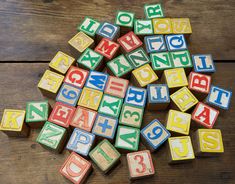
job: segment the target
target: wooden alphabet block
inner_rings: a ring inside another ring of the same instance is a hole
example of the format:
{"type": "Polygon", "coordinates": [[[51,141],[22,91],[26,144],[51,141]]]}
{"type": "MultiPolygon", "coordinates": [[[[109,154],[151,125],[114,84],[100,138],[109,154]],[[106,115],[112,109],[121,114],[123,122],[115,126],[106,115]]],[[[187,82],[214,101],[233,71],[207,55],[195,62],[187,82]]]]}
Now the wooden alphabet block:
{"type": "Polygon", "coordinates": [[[35,101],[33,102],[27,102],[26,107],[26,119],[25,121],[29,127],[34,128],[41,128],[47,120],[48,118],[48,116],[51,110],[51,108],[48,102],[49,101],[35,101]]]}
{"type": "Polygon", "coordinates": [[[185,68],[187,73],[189,73],[189,72],[193,66],[189,51],[187,50],[183,50],[185,51],[180,51],[170,52],[170,55],[175,68],[185,68]]]}
{"type": "Polygon", "coordinates": [[[122,109],[119,120],[119,124],[125,125],[137,128],[140,128],[142,123],[143,116],[144,110],[145,109],[137,106],[136,106],[128,104],[123,104],[122,109]]]}
{"type": "Polygon", "coordinates": [[[130,179],[136,179],[152,176],[156,173],[155,172],[154,165],[153,164],[151,155],[149,151],[150,150],[144,150],[142,151],[141,151],[130,153],[127,154],[127,159],[128,167],[129,171],[130,179]]]}
{"type": "Polygon", "coordinates": [[[92,37],[94,37],[98,28],[99,28],[100,24],[99,22],[94,19],[89,17],[85,17],[84,21],[77,27],[78,32],[79,31],[81,31],[92,37]]]}
{"type": "Polygon", "coordinates": [[[97,114],[97,112],[89,109],[78,106],[70,123],[70,126],[84,130],[88,132],[91,132],[92,128],[96,118],[97,114]]]}
{"type": "Polygon", "coordinates": [[[27,137],[29,133],[29,129],[24,122],[25,118],[25,111],[23,110],[5,109],[3,113],[3,114],[0,126],[0,130],[10,137],[27,137]]]}
{"type": "Polygon", "coordinates": [[[157,150],[171,135],[169,131],[156,119],[155,119],[146,126],[141,130],[141,135],[143,143],[145,143],[145,144],[152,152],[157,150]]]}
{"type": "Polygon", "coordinates": [[[144,39],[146,49],[147,53],[153,53],[158,52],[167,51],[167,49],[165,41],[163,35],[153,35],[151,36],[145,36],[144,39]]]}
{"type": "Polygon", "coordinates": [[[195,154],[197,156],[217,156],[223,153],[224,151],[222,136],[221,131],[218,129],[199,129],[194,133],[193,138],[195,139],[193,139],[195,154]]]}
{"type": "Polygon", "coordinates": [[[140,130],[137,128],[130,127],[124,126],[118,126],[118,128],[116,136],[115,147],[123,150],[136,151],[138,151],[139,144],[140,130]]]}
{"type": "Polygon", "coordinates": [[[68,128],[69,126],[69,124],[73,116],[76,109],[75,107],[64,104],[60,102],[56,102],[50,115],[48,121],[54,123],[63,127],[68,128]]]}
{"type": "Polygon", "coordinates": [[[163,9],[162,8],[161,4],[146,4],[144,7],[144,9],[145,15],[147,19],[157,18],[164,17],[163,9]]]}
{"type": "Polygon", "coordinates": [[[129,86],[127,90],[125,99],[124,103],[130,104],[136,106],[145,107],[147,95],[147,90],[143,88],[138,88],[133,86],[129,86]]]}
{"type": "Polygon", "coordinates": [[[55,98],[58,91],[63,81],[64,77],[65,76],[56,73],[49,70],[46,70],[39,82],[38,85],[39,90],[40,90],[44,97],[45,96],[51,98],[55,98]]]}
{"type": "Polygon", "coordinates": [[[135,14],[131,12],[123,11],[118,11],[116,16],[115,23],[116,25],[120,26],[120,35],[126,34],[128,32],[132,30],[134,22],[135,16],[135,14]]]}
{"type": "Polygon", "coordinates": [[[53,70],[62,74],[65,74],[69,68],[70,66],[74,64],[75,60],[74,58],[60,51],[59,51],[54,57],[49,64],[49,67],[53,70]]]}
{"type": "Polygon", "coordinates": [[[147,87],[148,96],[147,107],[148,110],[165,110],[168,106],[170,103],[170,99],[168,86],[165,84],[149,84],[147,87]]]}
{"type": "Polygon", "coordinates": [[[107,74],[100,72],[94,71],[90,71],[90,73],[86,82],[85,87],[90,88],[101,91],[104,91],[107,81],[109,76],[107,74]]]}
{"type": "Polygon", "coordinates": [[[192,55],[192,58],[194,67],[194,71],[200,73],[211,74],[215,72],[216,71],[213,59],[211,55],[207,54],[202,54],[198,55],[192,55]]]}
{"type": "Polygon", "coordinates": [[[96,146],[89,154],[89,155],[91,159],[97,166],[102,172],[106,173],[108,172],[119,162],[121,155],[109,141],[105,139],[96,146]]]}
{"type": "Polygon", "coordinates": [[[170,137],[168,140],[169,147],[170,151],[170,162],[168,163],[173,163],[171,164],[178,163],[188,161],[195,159],[194,153],[192,145],[190,136],[181,136],[179,137],[170,137]]]}
{"type": "Polygon", "coordinates": [[[95,110],[97,110],[100,104],[101,98],[102,100],[103,93],[101,91],[84,87],[82,91],[81,95],[78,102],[78,105],[81,106],[95,110]]]}
{"type": "Polygon", "coordinates": [[[70,84],[74,86],[79,88],[83,88],[84,85],[89,74],[89,72],[80,68],[72,66],[71,66],[64,79],[64,82],[68,84],[70,84]]]}
{"type": "Polygon", "coordinates": [[[135,69],[146,64],[150,63],[150,60],[147,54],[142,47],[140,48],[139,48],[127,54],[126,55],[127,58],[132,65],[135,69]]]}
{"type": "Polygon", "coordinates": [[[110,117],[100,114],[98,114],[93,127],[92,132],[94,134],[97,136],[98,136],[109,139],[111,141],[113,141],[116,131],[117,126],[118,124],[118,120],[115,118],[110,117]]]}
{"type": "Polygon", "coordinates": [[[66,160],[60,169],[60,173],[69,180],[75,184],[82,184],[86,179],[92,170],[92,166],[91,163],[79,155],[73,152],[72,152],[66,160]]]}
{"type": "Polygon", "coordinates": [[[174,51],[187,50],[187,46],[185,38],[183,34],[176,34],[172,35],[167,35],[165,36],[167,47],[169,51],[174,51]]]}
{"type": "Polygon", "coordinates": [[[206,103],[213,106],[213,107],[217,108],[221,110],[228,110],[230,105],[232,95],[232,91],[215,86],[212,85],[210,91],[210,92],[206,99],[206,103]]]}
{"type": "Polygon", "coordinates": [[[90,150],[94,142],[95,136],[94,134],[90,133],[80,129],[76,128],[75,128],[66,146],[67,149],[71,151],[73,151],[83,156],[88,156],[90,150]]]}
{"type": "Polygon", "coordinates": [[[154,33],[155,34],[172,34],[172,30],[171,19],[169,18],[154,18],[153,20],[152,18],[152,22],[154,33]]]}
{"type": "Polygon", "coordinates": [[[104,92],[106,94],[107,94],[121,98],[124,98],[126,93],[127,88],[129,83],[129,80],[124,79],[112,76],[109,76],[104,92]]]}
{"type": "Polygon", "coordinates": [[[105,22],[103,23],[102,23],[97,31],[97,34],[99,39],[104,38],[106,38],[110,40],[114,40],[114,41],[119,37],[120,31],[120,27],[116,25],[106,22],[105,22]]]}
{"type": "Polygon", "coordinates": [[[173,110],[169,110],[168,114],[167,121],[166,129],[172,132],[173,133],[178,134],[189,135],[190,126],[191,122],[191,114],[185,113],[179,111],[173,110]]]}
{"type": "Polygon", "coordinates": [[[171,95],[170,94],[170,99],[171,97],[173,103],[173,107],[175,107],[180,110],[180,111],[185,112],[192,108],[192,107],[198,103],[198,100],[196,98],[190,91],[187,87],[184,87],[180,89],[171,95]]]}
{"type": "Polygon", "coordinates": [[[189,18],[172,18],[171,21],[172,26],[173,34],[192,34],[192,30],[189,18]]]}
{"type": "Polygon", "coordinates": [[[80,94],[82,90],[70,84],[63,83],[63,84],[60,89],[59,93],[57,94],[56,101],[61,102],[68,105],[75,106],[77,105],[77,102],[79,98],[80,94]]]}
{"type": "Polygon", "coordinates": [[[99,113],[114,117],[114,118],[118,118],[122,107],[123,101],[123,99],[116,97],[110,95],[104,94],[98,110],[99,113]]]}
{"type": "Polygon", "coordinates": [[[67,132],[66,129],[53,123],[47,121],[44,125],[37,138],[36,142],[37,142],[45,148],[51,150],[55,152],[61,152],[63,149],[64,145],[66,141],[67,136],[67,132]]]}
{"type": "Polygon", "coordinates": [[[153,34],[153,30],[152,21],[150,20],[146,20],[136,19],[134,22],[134,31],[136,35],[149,35],[153,34]]]}
{"type": "Polygon", "coordinates": [[[219,114],[219,111],[211,107],[206,105],[203,103],[199,102],[194,110],[192,114],[192,120],[193,120],[197,123],[207,128],[213,128],[214,124],[216,121],[219,114]]]}

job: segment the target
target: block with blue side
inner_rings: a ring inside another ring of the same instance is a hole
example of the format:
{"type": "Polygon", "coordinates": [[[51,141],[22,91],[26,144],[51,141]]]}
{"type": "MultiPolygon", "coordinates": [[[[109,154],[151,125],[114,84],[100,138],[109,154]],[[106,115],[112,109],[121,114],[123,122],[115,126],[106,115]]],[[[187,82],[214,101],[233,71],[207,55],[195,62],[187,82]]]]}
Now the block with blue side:
{"type": "Polygon", "coordinates": [[[129,86],[127,90],[125,99],[125,103],[130,104],[137,106],[144,107],[146,103],[147,94],[147,90],[143,88],[133,87],[135,86],[129,86]]]}
{"type": "Polygon", "coordinates": [[[192,58],[194,69],[195,72],[209,74],[214,73],[216,71],[214,63],[212,56],[213,55],[207,54],[202,54],[198,55],[192,55],[192,58]]]}
{"type": "Polygon", "coordinates": [[[101,72],[94,71],[90,71],[88,78],[86,82],[85,87],[87,87],[101,91],[104,91],[106,84],[108,80],[109,75],[101,72]]]}
{"type": "Polygon", "coordinates": [[[108,38],[110,40],[115,40],[119,37],[120,27],[107,22],[105,22],[101,24],[98,29],[96,34],[101,37],[108,38]]]}
{"type": "Polygon", "coordinates": [[[173,35],[167,35],[165,36],[166,42],[167,47],[169,51],[174,51],[187,50],[187,46],[185,38],[183,34],[175,34],[173,35]]]}
{"type": "Polygon", "coordinates": [[[147,53],[153,53],[167,51],[167,49],[163,35],[154,35],[152,36],[145,36],[144,39],[145,44],[147,53]]]}

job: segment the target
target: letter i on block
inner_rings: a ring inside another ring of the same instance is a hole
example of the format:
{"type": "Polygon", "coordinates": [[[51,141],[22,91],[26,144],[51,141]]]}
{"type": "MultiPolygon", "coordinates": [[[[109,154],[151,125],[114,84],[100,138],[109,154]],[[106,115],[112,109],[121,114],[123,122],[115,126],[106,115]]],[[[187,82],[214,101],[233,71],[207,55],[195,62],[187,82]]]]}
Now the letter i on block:
{"type": "Polygon", "coordinates": [[[0,130],[10,137],[27,137],[29,133],[29,129],[24,122],[25,118],[25,111],[23,110],[5,109],[3,113],[3,114],[0,126],[0,130]]]}
{"type": "Polygon", "coordinates": [[[218,129],[199,129],[194,133],[193,138],[193,143],[195,151],[195,155],[198,156],[217,156],[223,153],[224,151],[222,136],[221,131],[218,129]]]}
{"type": "Polygon", "coordinates": [[[150,152],[156,151],[171,135],[169,131],[156,119],[151,122],[145,127],[141,130],[141,135],[143,143],[152,151],[150,152]]]}
{"type": "Polygon", "coordinates": [[[157,18],[164,17],[163,9],[162,8],[161,4],[149,4],[151,5],[146,4],[145,6],[144,4],[144,9],[145,15],[147,19],[157,18]]]}
{"type": "Polygon", "coordinates": [[[85,17],[84,21],[77,27],[78,32],[79,31],[81,31],[94,38],[95,35],[98,28],[99,28],[100,24],[99,22],[94,19],[93,19],[89,17],[85,17]]]}
{"type": "Polygon", "coordinates": [[[84,183],[84,182],[92,170],[92,166],[91,163],[79,155],[73,152],[72,152],[66,160],[60,169],[60,173],[66,178],[75,184],[80,184],[84,183]]]}
{"type": "Polygon", "coordinates": [[[195,159],[194,153],[190,136],[182,136],[178,137],[171,137],[168,139],[168,143],[170,151],[170,162],[168,163],[172,164],[184,162],[193,160],[194,159],[195,159]]]}
{"type": "Polygon", "coordinates": [[[200,73],[211,74],[215,72],[216,71],[213,59],[211,55],[207,54],[202,55],[202,54],[200,55],[192,55],[192,58],[194,67],[194,71],[200,73]]]}
{"type": "Polygon", "coordinates": [[[108,74],[107,74],[100,72],[94,71],[90,71],[90,73],[86,82],[85,87],[91,88],[97,90],[104,91],[106,84],[106,83],[108,79],[108,74]]]}
{"type": "Polygon", "coordinates": [[[98,40],[101,40],[101,38],[107,38],[107,39],[115,41],[119,36],[120,32],[120,27],[107,22],[105,22],[100,25],[98,30],[97,31],[98,40]]]}
{"type": "Polygon", "coordinates": [[[105,139],[99,143],[89,154],[89,155],[91,159],[102,172],[106,174],[107,173],[117,164],[119,163],[121,155],[113,146],[108,140],[105,139]]]}
{"type": "Polygon", "coordinates": [[[146,102],[147,94],[147,90],[143,88],[139,88],[131,86],[129,86],[127,90],[125,100],[124,102],[128,104],[130,104],[135,106],[139,106],[143,108],[145,106],[146,102]]]}
{"type": "Polygon", "coordinates": [[[132,30],[134,21],[135,14],[131,12],[122,11],[118,11],[117,15],[116,16],[115,24],[121,27],[120,28],[121,35],[126,33],[132,30]]]}
{"type": "Polygon", "coordinates": [[[171,21],[172,26],[173,34],[183,34],[187,36],[188,35],[192,34],[192,30],[189,18],[172,18],[171,21]]]}

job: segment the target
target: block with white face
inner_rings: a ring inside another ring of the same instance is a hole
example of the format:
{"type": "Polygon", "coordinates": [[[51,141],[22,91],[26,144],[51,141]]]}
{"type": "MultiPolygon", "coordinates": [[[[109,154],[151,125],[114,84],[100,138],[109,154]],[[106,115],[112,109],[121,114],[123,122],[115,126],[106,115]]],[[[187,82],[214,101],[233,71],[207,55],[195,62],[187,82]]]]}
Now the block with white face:
{"type": "Polygon", "coordinates": [[[127,58],[134,68],[139,68],[139,67],[144,65],[150,63],[150,59],[147,54],[144,50],[143,48],[139,48],[131,52],[126,55],[127,58]]]}
{"type": "Polygon", "coordinates": [[[90,88],[102,91],[104,91],[106,83],[108,79],[108,75],[104,73],[95,71],[91,71],[86,82],[85,86],[90,88]]]}
{"type": "Polygon", "coordinates": [[[147,52],[149,53],[153,53],[158,52],[167,51],[167,49],[163,35],[155,35],[153,36],[146,36],[144,39],[146,47],[147,52]]]}
{"type": "Polygon", "coordinates": [[[48,101],[35,101],[33,102],[28,102],[26,106],[26,122],[45,122],[47,120],[49,111],[49,106],[48,101]]]}
{"type": "Polygon", "coordinates": [[[164,17],[163,9],[162,8],[161,4],[146,4],[145,6],[144,4],[144,9],[145,15],[147,19],[157,18],[164,17]]]}
{"type": "Polygon", "coordinates": [[[136,35],[148,35],[153,34],[153,30],[152,21],[150,20],[146,20],[136,19],[134,22],[134,31],[136,35]]]}
{"type": "Polygon", "coordinates": [[[101,25],[97,31],[97,35],[107,38],[111,40],[112,40],[116,37],[118,36],[120,28],[118,28],[120,27],[107,22],[105,22],[102,24],[101,25]]]}
{"type": "Polygon", "coordinates": [[[202,54],[198,55],[192,55],[193,64],[194,66],[194,70],[195,72],[208,73],[214,73],[216,71],[213,59],[211,55],[209,54],[202,54]]]}
{"type": "Polygon", "coordinates": [[[150,59],[152,66],[153,70],[157,71],[159,70],[163,70],[173,68],[173,63],[171,58],[169,52],[161,52],[159,53],[151,53],[150,55],[150,59]]]}
{"type": "Polygon", "coordinates": [[[133,27],[134,19],[135,14],[131,12],[123,11],[118,11],[118,12],[116,16],[115,24],[120,26],[127,27],[133,27]]]}
{"type": "Polygon", "coordinates": [[[187,48],[187,46],[185,38],[183,34],[177,34],[173,35],[166,35],[165,40],[166,38],[166,43],[169,51],[171,51],[186,50],[187,48]]]}
{"type": "Polygon", "coordinates": [[[169,90],[167,85],[165,84],[150,84],[147,89],[148,93],[148,102],[151,103],[169,103],[170,101],[169,90]]]}
{"type": "Polygon", "coordinates": [[[81,23],[82,24],[78,26],[78,30],[83,32],[89,35],[89,36],[93,36],[91,37],[95,36],[96,32],[100,25],[100,23],[94,19],[93,19],[89,17],[85,17],[84,21],[81,23]]]}
{"type": "Polygon", "coordinates": [[[127,90],[125,99],[125,103],[130,104],[137,106],[144,107],[146,103],[147,94],[147,90],[143,88],[138,88],[133,86],[129,86],[127,90]]]}
{"type": "Polygon", "coordinates": [[[191,59],[190,54],[188,50],[184,50],[182,51],[178,51],[170,52],[170,53],[172,60],[173,63],[175,68],[188,68],[193,67],[193,65],[191,59]]]}
{"type": "Polygon", "coordinates": [[[197,92],[204,93],[208,94],[210,90],[211,82],[211,76],[198,73],[194,72],[191,72],[189,76],[189,89],[197,92]]]}

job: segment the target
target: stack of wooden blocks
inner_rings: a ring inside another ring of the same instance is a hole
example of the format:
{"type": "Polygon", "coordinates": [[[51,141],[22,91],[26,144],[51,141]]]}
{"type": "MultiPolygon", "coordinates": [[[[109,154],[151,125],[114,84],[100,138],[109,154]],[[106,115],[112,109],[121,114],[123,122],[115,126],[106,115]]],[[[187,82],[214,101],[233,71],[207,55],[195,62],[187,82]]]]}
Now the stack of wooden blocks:
{"type": "Polygon", "coordinates": [[[131,180],[153,175],[155,171],[150,152],[156,151],[168,140],[170,163],[176,163],[192,160],[197,156],[205,156],[216,155],[224,152],[221,131],[213,128],[220,111],[228,110],[231,97],[231,91],[212,85],[211,75],[216,71],[211,55],[205,54],[191,56],[188,50],[187,40],[192,32],[189,18],[164,18],[164,14],[160,4],[154,4],[144,6],[146,19],[136,19],[134,13],[123,11],[117,13],[115,24],[107,22],[100,23],[88,16],[78,27],[78,33],[68,42],[73,53],[73,57],[59,51],[51,61],[49,65],[50,70],[46,70],[37,86],[45,97],[56,101],[52,108],[48,101],[27,102],[26,111],[20,110],[5,109],[1,122],[0,129],[9,136],[18,136],[25,137],[29,135],[30,128],[42,128],[36,141],[44,147],[59,153],[65,148],[72,152],[61,168],[60,173],[74,183],[80,183],[84,181],[92,169],[90,158],[100,170],[105,173],[109,172],[119,161],[122,153],[127,153],[127,161],[131,180]],[[170,109],[168,113],[164,124],[155,119],[146,126],[142,126],[143,115],[145,110],[157,111],[170,109]],[[193,135],[193,145],[189,135],[191,123],[200,127],[193,135]],[[146,145],[146,150],[138,151],[140,139],[146,145]]]}

